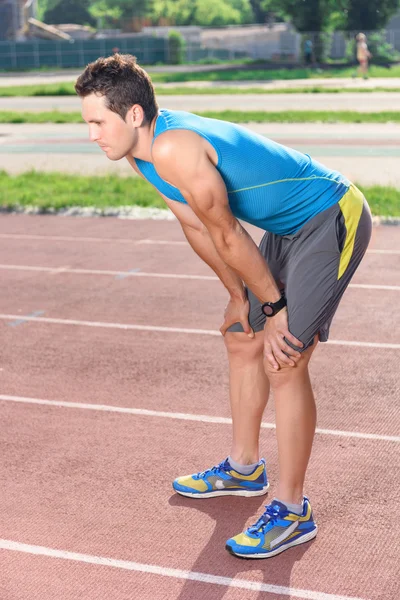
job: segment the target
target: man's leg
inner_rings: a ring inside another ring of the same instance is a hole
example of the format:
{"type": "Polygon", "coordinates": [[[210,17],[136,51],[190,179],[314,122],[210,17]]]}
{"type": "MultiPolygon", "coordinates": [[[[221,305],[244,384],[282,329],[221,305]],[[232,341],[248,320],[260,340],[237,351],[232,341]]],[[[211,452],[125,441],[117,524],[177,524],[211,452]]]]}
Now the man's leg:
{"type": "MultiPolygon", "coordinates": [[[[249,322],[256,336],[251,340],[243,331],[242,325],[238,323],[230,327],[225,335],[224,339],[228,354],[230,382],[230,401],[233,424],[233,434],[231,454],[231,458],[242,465],[256,463],[259,459],[259,438],[262,416],[267,403],[270,389],[269,381],[265,370],[263,357],[265,316],[261,310],[261,304],[251,290],[247,290],[250,305],[249,322]]],[[[283,289],[283,284],[279,278],[280,264],[277,258],[281,255],[281,238],[266,231],[260,243],[260,251],[265,258],[279,288],[283,289]]]]}
{"type": "Polygon", "coordinates": [[[315,348],[317,339],[315,339],[314,345],[305,350],[295,367],[283,367],[276,372],[266,360],[265,366],[274,396],[275,408],[276,432],[278,445],[279,479],[275,495],[282,503],[286,503],[301,505],[303,500],[303,490],[305,477],[312,447],[316,424],[316,407],[308,370],[308,365],[311,355],[315,348]]]}
{"type": "Polygon", "coordinates": [[[278,444],[279,481],[275,496],[260,519],[243,533],[229,539],[225,548],[235,556],[251,558],[264,558],[278,554],[286,549],[309,541],[317,535],[317,528],[309,500],[303,494],[304,481],[314,437],[316,421],[316,409],[308,371],[308,363],[317,342],[316,338],[314,344],[305,350],[295,367],[286,366],[275,372],[265,360],[265,369],[274,395],[276,418],[276,428],[278,444]]]}
{"type": "Polygon", "coordinates": [[[228,352],[230,375],[230,395],[233,425],[233,439],[231,453],[228,460],[199,473],[177,478],[173,483],[174,490],[185,496],[196,498],[207,498],[226,495],[235,495],[248,497],[263,495],[267,492],[269,486],[264,459],[259,461],[259,435],[262,416],[269,395],[269,385],[263,363],[263,331],[259,331],[252,340],[243,332],[228,332],[224,337],[228,352]]]}
{"type": "Polygon", "coordinates": [[[308,363],[319,339],[327,341],[329,326],[340,300],[365,252],[370,238],[371,220],[368,208],[360,191],[352,185],[339,203],[316,216],[298,232],[286,273],[286,291],[288,302],[289,330],[298,339],[304,343],[306,348],[295,367],[284,367],[275,372],[266,360],[266,370],[275,399],[279,465],[280,473],[277,497],[285,503],[298,504],[302,501],[304,479],[311,451],[316,421],[316,409],[308,371],[308,363]]]}
{"type": "MultiPolygon", "coordinates": [[[[267,507],[263,515],[243,533],[228,539],[226,549],[235,556],[251,558],[265,558],[274,556],[293,546],[307,542],[316,537],[317,529],[309,499],[302,495],[305,475],[312,447],[316,420],[316,410],[308,372],[308,363],[316,344],[316,334],[321,341],[328,340],[329,326],[340,300],[367,248],[371,232],[371,216],[363,195],[353,185],[338,203],[315,217],[299,230],[293,238],[286,236],[285,255],[288,259],[282,273],[288,305],[288,320],[290,332],[305,345],[300,359],[295,367],[283,367],[276,372],[266,363],[266,370],[275,399],[279,463],[279,482],[276,497],[267,507]]],[[[270,257],[265,253],[267,263],[270,257]]]]}
{"type": "Polygon", "coordinates": [[[267,402],[270,385],[274,393],[279,463],[279,481],[275,496],[284,502],[301,504],[303,497],[303,488],[306,471],[311,452],[316,423],[316,408],[307,365],[316,346],[317,336],[314,344],[304,352],[296,367],[284,367],[275,372],[263,358],[263,349],[264,331],[256,333],[255,339],[250,339],[243,333],[228,332],[225,337],[229,360],[230,376],[230,397],[233,426],[233,435],[231,457],[240,464],[250,464],[259,461],[259,440],[261,420],[267,402]]]}
{"type": "Polygon", "coordinates": [[[225,344],[228,352],[230,385],[230,401],[233,425],[232,447],[230,457],[235,461],[243,465],[257,463],[259,459],[259,436],[262,417],[269,396],[269,382],[263,365],[263,349],[264,331],[255,334],[253,340],[244,333],[236,332],[227,332],[225,336],[225,344]]]}

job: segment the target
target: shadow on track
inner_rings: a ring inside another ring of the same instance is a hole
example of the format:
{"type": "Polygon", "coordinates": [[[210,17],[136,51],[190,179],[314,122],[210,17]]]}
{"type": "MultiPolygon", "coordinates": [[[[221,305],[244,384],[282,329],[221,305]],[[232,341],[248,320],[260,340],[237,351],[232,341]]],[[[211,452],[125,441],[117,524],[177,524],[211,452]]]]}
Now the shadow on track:
{"type": "MultiPolygon", "coordinates": [[[[215,523],[215,528],[210,539],[192,566],[191,571],[210,574],[222,577],[245,579],[247,573],[254,571],[263,573],[264,584],[290,587],[291,573],[294,566],[310,547],[310,543],[300,545],[269,559],[242,560],[231,555],[225,550],[225,543],[227,539],[243,531],[246,522],[250,516],[258,516],[262,513],[263,505],[268,503],[267,496],[263,497],[261,501],[259,497],[249,499],[236,497],[204,499],[190,499],[175,494],[168,500],[171,507],[180,507],[191,508],[209,516],[215,523]]],[[[230,588],[223,585],[216,585],[187,580],[176,600],[190,600],[199,599],[204,596],[204,586],[207,585],[207,600],[221,600],[230,588]]],[[[242,590],[243,598],[266,598],[266,593],[242,590]]],[[[279,600],[287,595],[268,593],[268,600],[279,600]]],[[[188,532],[186,552],[191,553],[190,532],[188,532]]]]}

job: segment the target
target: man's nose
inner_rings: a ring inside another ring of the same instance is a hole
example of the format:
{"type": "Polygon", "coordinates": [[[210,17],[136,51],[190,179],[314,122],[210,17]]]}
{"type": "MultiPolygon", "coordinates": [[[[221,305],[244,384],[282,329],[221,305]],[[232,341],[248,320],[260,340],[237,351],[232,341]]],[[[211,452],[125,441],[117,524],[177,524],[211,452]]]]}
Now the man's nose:
{"type": "Polygon", "coordinates": [[[89,130],[89,138],[91,142],[94,142],[98,140],[99,138],[99,131],[93,128],[89,130]]]}

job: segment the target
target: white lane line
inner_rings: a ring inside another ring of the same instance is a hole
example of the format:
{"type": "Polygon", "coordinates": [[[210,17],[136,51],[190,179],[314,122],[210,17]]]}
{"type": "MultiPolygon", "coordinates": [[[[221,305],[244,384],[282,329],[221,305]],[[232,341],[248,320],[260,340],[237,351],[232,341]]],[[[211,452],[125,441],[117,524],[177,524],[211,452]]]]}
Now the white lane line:
{"type": "Polygon", "coordinates": [[[98,275],[105,275],[116,276],[120,275],[124,277],[148,277],[161,278],[184,279],[219,281],[218,277],[212,276],[177,274],[154,273],[144,272],[123,271],[105,270],[79,269],[50,267],[15,265],[8,265],[0,264],[0,270],[14,270],[40,272],[48,272],[52,274],[60,273],[98,275]]]}
{"type": "MultiPolygon", "coordinates": [[[[117,413],[139,416],[145,416],[208,423],[232,425],[232,420],[228,418],[207,415],[159,411],[145,409],[86,403],[79,403],[64,401],[57,401],[25,397],[13,396],[0,394],[0,401],[25,404],[41,405],[45,406],[89,410],[93,411],[117,413]]],[[[317,428],[315,433],[323,435],[330,435],[350,438],[367,439],[385,441],[400,443],[400,437],[369,433],[325,429],[317,428]]],[[[262,422],[260,426],[264,429],[276,429],[275,423],[262,422]]]]}
{"type": "Polygon", "coordinates": [[[180,241],[160,240],[144,239],[139,242],[142,246],[142,244],[155,245],[189,245],[187,241],[180,241]]]}
{"type": "Polygon", "coordinates": [[[400,344],[390,343],[385,343],[363,342],[357,341],[337,340],[329,339],[326,345],[338,345],[343,346],[362,347],[388,349],[400,349],[400,344]]]}
{"type": "MultiPolygon", "coordinates": [[[[53,324],[81,326],[104,328],[125,330],[148,331],[167,333],[177,333],[215,336],[221,337],[221,333],[217,330],[194,329],[139,325],[108,322],[84,321],[78,320],[51,318],[24,316],[24,320],[42,323],[53,324]]],[[[400,349],[400,344],[390,343],[365,342],[341,340],[329,340],[327,345],[336,345],[353,346],[370,348],[393,349],[397,350],[400,349]]],[[[22,315],[8,314],[0,314],[0,320],[11,320],[20,319],[22,315]]]]}
{"type": "MultiPolygon", "coordinates": [[[[135,272],[134,270],[126,271],[121,271],[94,269],[76,269],[68,267],[54,267],[36,266],[0,264],[0,270],[10,270],[40,272],[47,272],[52,275],[65,273],[70,274],[99,275],[121,276],[121,278],[134,277],[162,278],[169,279],[180,279],[212,281],[220,282],[219,278],[215,276],[181,274],[148,272],[135,272]]],[[[347,287],[354,288],[383,290],[390,291],[400,291],[400,286],[372,284],[351,284],[347,287]]]]}
{"type": "Polygon", "coordinates": [[[55,275],[60,274],[66,272],[68,273],[70,270],[71,269],[69,265],[65,265],[67,266],[63,266],[55,268],[51,270],[50,275],[55,275]]]}
{"type": "Polygon", "coordinates": [[[379,254],[391,254],[396,255],[400,254],[400,250],[395,250],[377,249],[370,249],[366,251],[368,252],[366,253],[379,254]]]}
{"type": "Polygon", "coordinates": [[[385,290],[390,291],[388,290],[395,291],[400,291],[400,286],[388,285],[370,284],[349,284],[348,288],[349,287],[351,288],[368,289],[385,290]]]}
{"type": "MultiPolygon", "coordinates": [[[[137,243],[151,245],[188,245],[188,242],[184,241],[178,241],[160,240],[144,239],[137,243]]],[[[368,249],[366,253],[383,254],[400,254],[400,250],[373,249],[368,249]]]]}
{"type": "MultiPolygon", "coordinates": [[[[52,318],[28,317],[24,316],[24,320],[52,324],[69,325],[95,327],[104,328],[126,330],[147,331],[160,332],[175,333],[196,334],[217,336],[221,336],[220,332],[215,330],[189,329],[154,326],[151,326],[106,322],[84,321],[52,318]]],[[[21,318],[21,315],[0,314],[0,320],[12,320],[21,318]]]]}
{"type": "MultiPolygon", "coordinates": [[[[141,239],[137,240],[132,238],[110,238],[102,237],[98,238],[94,237],[55,236],[32,234],[10,234],[0,233],[0,238],[9,239],[43,240],[79,242],[100,242],[123,243],[129,243],[137,245],[181,245],[189,247],[188,241],[159,240],[147,239],[141,239]]],[[[400,250],[374,249],[369,249],[366,253],[381,254],[400,254],[400,250]]]]}
{"type": "Polygon", "coordinates": [[[201,572],[189,571],[136,562],[67,551],[40,546],[26,544],[0,538],[0,549],[72,561],[100,566],[111,567],[123,570],[174,578],[184,580],[188,580],[234,588],[238,588],[250,591],[263,592],[270,594],[279,594],[307,600],[364,600],[359,598],[326,593],[275,585],[259,582],[250,581],[245,579],[224,577],[201,572]]]}
{"type": "Polygon", "coordinates": [[[74,243],[83,242],[100,242],[123,243],[136,244],[144,242],[147,243],[147,240],[138,240],[131,238],[109,238],[103,237],[99,238],[93,237],[85,237],[63,236],[42,235],[30,234],[10,234],[0,233],[0,238],[6,239],[37,240],[61,241],[76,242],[74,243]]]}
{"type": "Polygon", "coordinates": [[[25,323],[29,318],[30,317],[34,317],[42,315],[46,311],[40,310],[32,313],[26,317],[22,316],[18,319],[12,322],[6,324],[12,327],[15,327],[25,323]]]}

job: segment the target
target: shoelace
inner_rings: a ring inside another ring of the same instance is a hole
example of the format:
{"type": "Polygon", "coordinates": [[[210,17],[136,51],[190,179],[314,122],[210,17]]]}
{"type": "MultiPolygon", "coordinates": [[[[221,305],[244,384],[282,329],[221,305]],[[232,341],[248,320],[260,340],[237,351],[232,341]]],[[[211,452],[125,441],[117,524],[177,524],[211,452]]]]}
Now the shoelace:
{"type": "Polygon", "coordinates": [[[202,472],[198,473],[196,477],[197,479],[202,478],[209,475],[215,474],[218,470],[222,470],[226,471],[229,466],[228,462],[229,461],[225,460],[219,464],[202,472]]]}
{"type": "Polygon", "coordinates": [[[277,520],[278,517],[282,516],[283,512],[279,506],[275,505],[269,505],[265,506],[266,510],[262,516],[258,520],[255,524],[248,529],[249,532],[254,534],[258,532],[261,527],[261,531],[264,532],[264,528],[270,523],[272,523],[277,520]]]}

